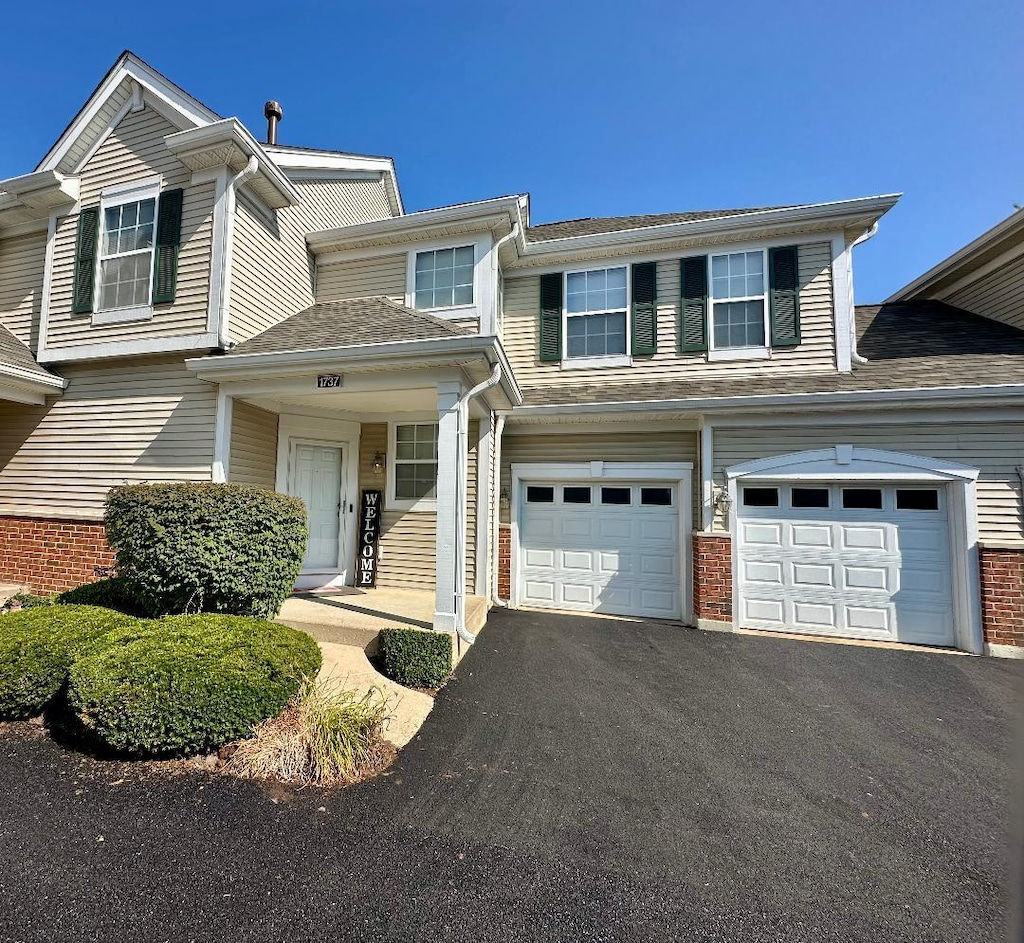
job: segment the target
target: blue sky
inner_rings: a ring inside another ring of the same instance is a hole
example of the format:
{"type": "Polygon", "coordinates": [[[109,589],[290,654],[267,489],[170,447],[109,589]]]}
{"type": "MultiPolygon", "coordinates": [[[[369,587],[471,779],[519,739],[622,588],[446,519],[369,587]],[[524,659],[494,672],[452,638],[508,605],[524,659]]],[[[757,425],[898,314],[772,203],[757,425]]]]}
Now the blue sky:
{"type": "Polygon", "coordinates": [[[516,3],[176,3],[177,17],[167,17],[167,5],[98,3],[10,3],[4,15],[5,48],[0,73],[6,112],[0,155],[0,178],[32,169],[124,47],[129,47],[217,112],[237,116],[262,138],[262,102],[277,97],[285,108],[281,142],[395,156],[407,210],[529,190],[534,222],[576,217],[825,201],[897,191],[905,194],[873,240],[856,251],[857,302],[878,301],[1023,204],[1024,104],[1024,5],[1017,0],[826,3],[791,0],[777,4],[634,0],[620,4],[522,0],[516,3]]]}

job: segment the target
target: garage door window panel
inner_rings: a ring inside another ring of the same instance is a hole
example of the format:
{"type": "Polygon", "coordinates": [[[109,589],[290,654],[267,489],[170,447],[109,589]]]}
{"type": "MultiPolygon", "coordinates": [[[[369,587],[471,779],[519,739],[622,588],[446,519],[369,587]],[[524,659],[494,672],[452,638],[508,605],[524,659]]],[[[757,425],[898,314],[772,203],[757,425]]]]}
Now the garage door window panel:
{"type": "Polygon", "coordinates": [[[842,505],[845,510],[881,510],[883,506],[883,494],[881,488],[842,488],[842,505]]]}
{"type": "Polygon", "coordinates": [[[541,504],[550,504],[554,503],[554,487],[546,486],[528,486],[526,490],[526,499],[528,503],[541,504]]]}
{"type": "Polygon", "coordinates": [[[745,507],[779,507],[779,489],[774,487],[746,486],[742,490],[742,502],[745,507]]]}
{"type": "Polygon", "coordinates": [[[601,487],[601,503],[605,505],[615,505],[622,506],[631,504],[631,489],[628,487],[601,487]]]}
{"type": "Polygon", "coordinates": [[[646,506],[672,506],[672,489],[667,487],[641,487],[641,505],[646,506]]]}
{"type": "Polygon", "coordinates": [[[567,504],[588,505],[592,504],[592,489],[588,486],[567,486],[563,488],[563,503],[567,504]]]}
{"type": "Polygon", "coordinates": [[[791,508],[796,509],[828,509],[830,505],[830,492],[828,488],[809,488],[793,487],[791,491],[791,508]]]}
{"type": "Polygon", "coordinates": [[[907,489],[899,488],[896,492],[896,509],[910,511],[939,511],[939,494],[937,489],[911,488],[907,489]]]}

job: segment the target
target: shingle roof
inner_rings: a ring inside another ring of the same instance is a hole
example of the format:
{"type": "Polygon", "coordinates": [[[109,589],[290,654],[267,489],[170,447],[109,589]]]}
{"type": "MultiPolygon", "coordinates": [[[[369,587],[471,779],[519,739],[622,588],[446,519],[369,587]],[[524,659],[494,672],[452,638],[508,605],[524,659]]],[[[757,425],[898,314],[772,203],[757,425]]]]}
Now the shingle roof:
{"type": "Polygon", "coordinates": [[[743,215],[771,210],[786,209],[791,206],[775,206],[738,209],[726,209],[658,214],[595,218],[584,218],[532,225],[526,229],[526,241],[537,242],[577,236],[616,232],[668,224],[743,215]]]}
{"type": "Polygon", "coordinates": [[[0,325],[0,363],[34,373],[47,378],[52,378],[51,374],[38,364],[27,346],[6,328],[0,325]]]}
{"type": "Polygon", "coordinates": [[[718,378],[617,384],[597,383],[524,389],[524,405],[585,404],[812,393],[1024,383],[1024,331],[942,303],[927,301],[857,307],[858,352],[869,361],[847,374],[828,372],[814,374],[750,375],[733,379],[718,378]]]}
{"type": "Polygon", "coordinates": [[[382,296],[371,296],[313,305],[285,319],[262,333],[234,347],[230,355],[296,351],[310,349],[343,347],[408,340],[421,340],[466,335],[467,331],[449,322],[409,308],[382,296]]]}

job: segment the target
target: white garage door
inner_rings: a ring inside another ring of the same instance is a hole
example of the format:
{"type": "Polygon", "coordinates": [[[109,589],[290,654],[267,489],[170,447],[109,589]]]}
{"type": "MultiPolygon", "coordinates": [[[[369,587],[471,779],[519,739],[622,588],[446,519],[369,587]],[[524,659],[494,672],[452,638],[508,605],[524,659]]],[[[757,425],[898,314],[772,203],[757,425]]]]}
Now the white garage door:
{"type": "Polygon", "coordinates": [[[738,558],[741,627],[950,646],[954,641],[950,545],[945,487],[856,484],[759,482],[739,485],[738,558]]]}
{"type": "Polygon", "coordinates": [[[617,482],[555,482],[533,481],[523,483],[520,506],[518,583],[520,603],[527,606],[676,619],[682,617],[679,533],[679,497],[675,485],[657,483],[617,482]]]}

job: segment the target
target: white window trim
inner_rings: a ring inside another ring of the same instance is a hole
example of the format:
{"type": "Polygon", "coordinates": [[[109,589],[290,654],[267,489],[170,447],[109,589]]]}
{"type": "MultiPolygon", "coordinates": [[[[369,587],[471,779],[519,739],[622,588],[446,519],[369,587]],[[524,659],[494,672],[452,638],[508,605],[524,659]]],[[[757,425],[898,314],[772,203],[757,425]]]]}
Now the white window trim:
{"type": "Polygon", "coordinates": [[[563,274],[562,282],[561,365],[562,369],[587,369],[626,366],[632,366],[631,344],[631,264],[621,262],[617,264],[599,265],[582,269],[567,270],[563,274]],[[568,341],[568,322],[570,317],[584,317],[590,315],[619,313],[619,309],[608,309],[600,311],[568,312],[568,282],[571,275],[583,274],[596,271],[606,271],[615,268],[624,268],[626,272],[625,332],[626,350],[624,354],[616,354],[570,358],[567,353],[568,341]]]}
{"type": "Polygon", "coordinates": [[[489,264],[489,256],[491,245],[488,238],[468,234],[462,238],[454,238],[443,241],[418,244],[412,245],[407,252],[407,261],[405,303],[407,307],[445,319],[459,319],[475,316],[478,311],[483,312],[486,306],[482,294],[490,289],[490,280],[484,277],[484,267],[489,264]],[[473,302],[466,304],[426,308],[417,308],[415,302],[415,290],[416,258],[418,254],[447,249],[465,248],[470,246],[474,249],[473,279],[473,302]]]}
{"type": "Polygon", "coordinates": [[[751,249],[734,249],[730,247],[724,252],[709,252],[707,257],[708,301],[708,346],[707,359],[712,362],[719,361],[765,359],[771,359],[770,334],[769,288],[768,251],[764,246],[751,249]],[[743,253],[748,254],[759,251],[762,256],[762,275],[764,292],[759,296],[716,299],[721,304],[761,300],[763,307],[763,324],[765,343],[759,346],[715,348],[714,340],[715,330],[714,309],[716,301],[713,294],[713,258],[743,253]]]}
{"type": "Polygon", "coordinates": [[[151,320],[153,316],[152,302],[146,305],[123,308],[100,308],[102,293],[102,262],[104,258],[102,249],[107,209],[133,202],[140,202],[150,198],[154,199],[153,244],[150,249],[150,298],[152,297],[153,281],[153,268],[155,257],[160,194],[163,180],[159,177],[151,177],[143,180],[104,188],[101,193],[97,240],[97,248],[94,273],[94,288],[92,324],[97,325],[142,322],[151,320]]]}
{"type": "MultiPolygon", "coordinates": [[[[388,421],[388,444],[385,458],[386,466],[386,488],[385,509],[390,510],[398,510],[410,512],[437,512],[437,498],[401,499],[396,497],[396,475],[397,453],[396,432],[399,425],[430,425],[439,426],[439,421],[436,414],[411,414],[398,420],[388,421]]],[[[440,468],[440,456],[438,456],[438,471],[440,468]]]]}

